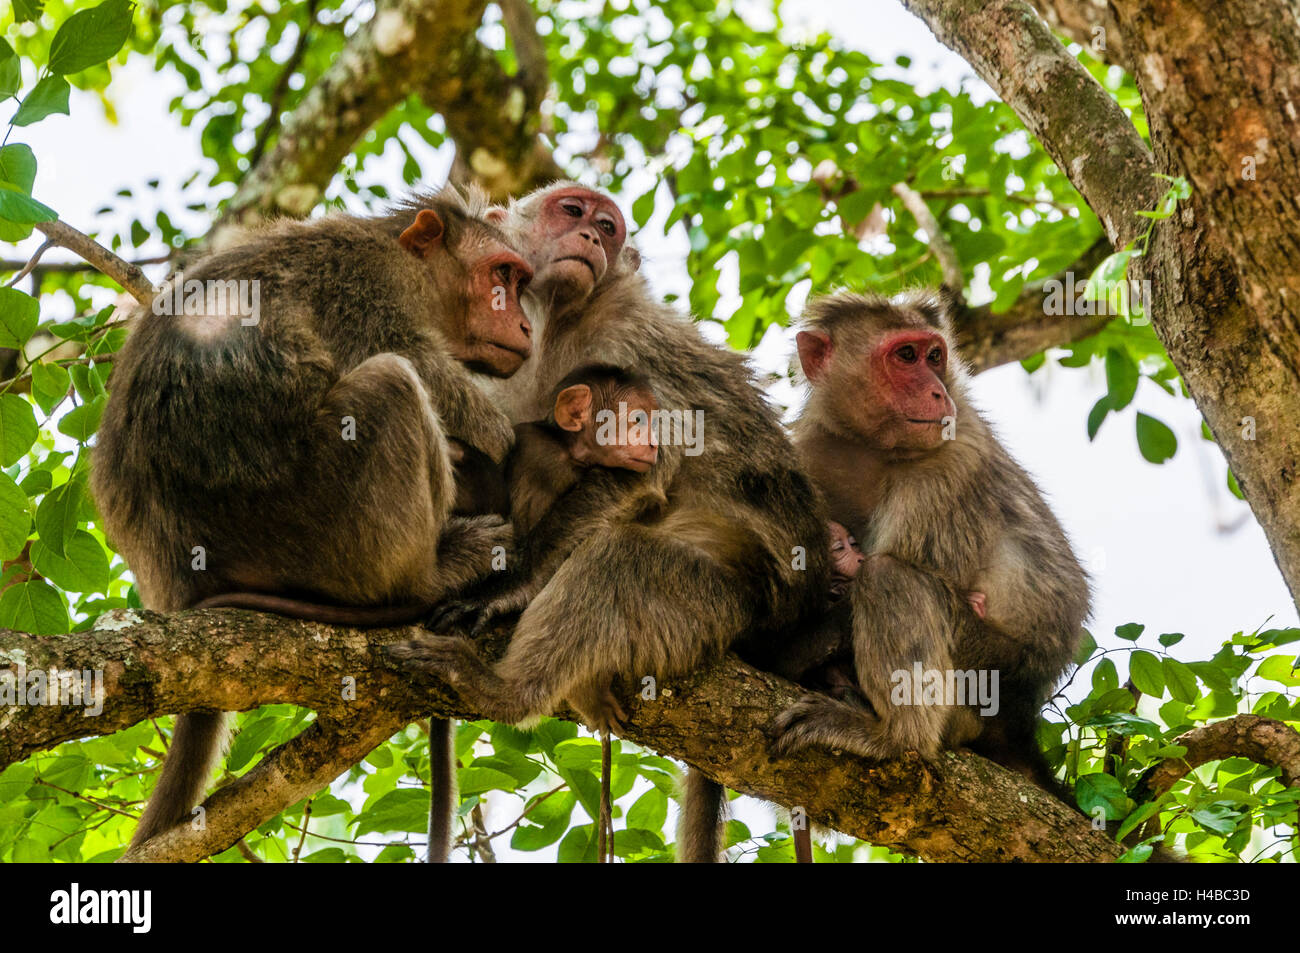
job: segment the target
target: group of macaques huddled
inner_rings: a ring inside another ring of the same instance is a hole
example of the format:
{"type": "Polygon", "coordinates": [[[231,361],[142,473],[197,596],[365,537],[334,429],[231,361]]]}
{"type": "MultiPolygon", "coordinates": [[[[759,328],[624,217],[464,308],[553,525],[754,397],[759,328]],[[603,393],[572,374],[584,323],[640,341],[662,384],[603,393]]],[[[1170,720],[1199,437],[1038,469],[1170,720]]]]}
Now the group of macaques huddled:
{"type": "MultiPolygon", "coordinates": [[[[200,315],[161,315],[144,305],[118,359],[95,454],[93,486],[106,531],[133,571],[144,606],[166,612],[197,606],[241,606],[352,626],[427,622],[431,632],[392,649],[404,666],[440,677],[483,717],[519,724],[566,704],[597,730],[619,727],[621,686],[686,674],[728,649],[811,689],[775,722],[778,755],[815,744],[874,758],[968,746],[1048,787],[1055,783],[1034,738],[1041,705],[1072,659],[1089,606],[1089,582],[1041,494],[969,404],[943,292],[913,292],[891,299],[843,292],[811,302],[797,334],[798,357],[812,392],[790,434],[756,385],[743,356],[708,342],[694,323],[651,294],[617,205],[600,191],[560,182],[501,207],[451,189],[411,199],[388,214],[277,222],[241,233],[186,271],[185,281],[259,281],[260,312],[254,322],[219,308],[200,315]],[[997,672],[996,715],[951,698],[901,705],[890,695],[898,671],[997,672]],[[511,612],[520,614],[505,656],[491,665],[461,635],[511,612]],[[689,453],[652,424],[673,410],[700,416],[702,444],[689,453]]],[[[183,821],[202,796],[227,732],[220,712],[180,715],[162,774],[135,834],[135,845],[183,821]]],[[[683,861],[719,860],[723,788],[691,769],[677,852],[683,861]]],[[[454,772],[447,722],[433,722],[430,860],[446,859],[454,772]]]]}

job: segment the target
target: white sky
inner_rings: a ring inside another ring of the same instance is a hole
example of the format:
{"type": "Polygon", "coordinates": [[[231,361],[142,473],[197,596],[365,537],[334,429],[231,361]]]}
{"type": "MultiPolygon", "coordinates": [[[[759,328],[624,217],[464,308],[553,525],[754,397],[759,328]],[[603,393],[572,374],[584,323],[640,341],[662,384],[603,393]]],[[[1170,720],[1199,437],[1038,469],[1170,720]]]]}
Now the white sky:
{"type": "MultiPolygon", "coordinates": [[[[1086,413],[1105,387],[1101,370],[1070,370],[1050,365],[1030,378],[1016,365],[981,374],[974,383],[977,401],[1016,457],[1038,480],[1095,580],[1093,635],[1104,645],[1114,644],[1113,627],[1132,621],[1145,623],[1149,633],[1182,631],[1188,637],[1174,650],[1181,659],[1205,658],[1237,630],[1297,624],[1297,614],[1263,536],[1246,507],[1226,492],[1222,454],[1198,437],[1199,416],[1191,402],[1172,398],[1143,382],[1133,406],[1106,421],[1093,444],[1086,439],[1086,413]],[[1138,453],[1133,431],[1135,410],[1153,414],[1172,426],[1181,443],[1175,459],[1159,467],[1145,462],[1138,453]]],[[[176,189],[200,160],[196,134],[180,128],[165,106],[179,90],[178,80],[158,76],[140,62],[116,74],[111,90],[120,117],[117,126],[108,125],[94,96],[73,91],[71,117],[51,117],[10,137],[33,146],[40,164],[35,193],[75,227],[89,227],[93,212],[122,186],[138,186],[157,176],[165,182],[160,198],[176,225],[201,230],[205,218],[185,211],[176,189]]],[[[915,83],[953,85],[973,75],[967,64],[934,41],[927,28],[892,0],[803,0],[785,5],[785,15],[797,26],[828,29],[840,40],[888,63],[903,52],[914,59],[904,76],[915,83]]],[[[662,209],[638,239],[659,290],[680,290],[684,281],[685,238],[680,228],[665,238],[661,233],[662,209]]],[[[790,349],[779,330],[763,342],[755,362],[766,368],[783,367],[790,349]]],[[[401,190],[399,161],[384,162],[383,180],[395,191],[401,190]]],[[[449,159],[427,151],[426,171],[441,174],[449,159]]],[[[757,804],[742,810],[764,828],[757,804]]],[[[648,186],[649,181],[632,182],[632,195],[648,186]]]]}

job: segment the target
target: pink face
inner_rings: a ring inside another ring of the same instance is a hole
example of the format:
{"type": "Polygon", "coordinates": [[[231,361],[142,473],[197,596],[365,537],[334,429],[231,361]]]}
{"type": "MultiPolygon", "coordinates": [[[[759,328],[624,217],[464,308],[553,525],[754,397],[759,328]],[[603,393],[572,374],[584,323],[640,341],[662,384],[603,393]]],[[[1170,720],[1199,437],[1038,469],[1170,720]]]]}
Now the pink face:
{"type": "Polygon", "coordinates": [[[471,267],[470,312],[466,315],[463,341],[454,350],[458,359],[471,368],[493,376],[507,377],[515,373],[531,353],[532,328],[522,308],[520,297],[533,274],[524,260],[504,245],[494,243],[471,267]]]}
{"type": "Polygon", "coordinates": [[[944,418],[956,415],[955,407],[943,382],[947,369],[947,346],[942,336],[936,333],[909,329],[886,335],[878,344],[871,357],[872,378],[881,382],[882,395],[897,412],[901,422],[924,432],[941,428],[944,418]]]}
{"type": "Polygon", "coordinates": [[[530,242],[535,273],[533,288],[537,293],[548,293],[564,301],[581,300],[589,295],[621,253],[627,236],[625,221],[617,206],[607,197],[591,189],[575,186],[558,190],[545,196],[534,223],[530,242]]]}

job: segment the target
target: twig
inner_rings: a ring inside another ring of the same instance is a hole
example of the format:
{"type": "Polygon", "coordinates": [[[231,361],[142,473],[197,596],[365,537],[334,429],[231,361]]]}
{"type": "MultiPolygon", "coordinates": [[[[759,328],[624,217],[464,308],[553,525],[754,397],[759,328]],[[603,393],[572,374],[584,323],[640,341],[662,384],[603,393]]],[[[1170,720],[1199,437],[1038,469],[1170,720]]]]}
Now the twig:
{"type": "Polygon", "coordinates": [[[240,838],[234,846],[241,855],[250,863],[266,863],[263,859],[256,854],[246,842],[244,838],[240,838]]]}
{"type": "Polygon", "coordinates": [[[249,155],[249,164],[250,168],[259,162],[273,133],[280,128],[279,118],[284,98],[288,90],[292,76],[299,66],[308,46],[310,28],[316,24],[316,14],[319,0],[307,0],[305,21],[300,27],[299,35],[294,49],[285,63],[275,87],[267,101],[271,111],[259,131],[257,139],[249,155]]]}
{"type": "Polygon", "coordinates": [[[305,803],[303,813],[303,819],[300,838],[297,844],[292,851],[292,863],[298,863],[300,852],[307,837],[311,811],[312,800],[308,799],[305,803]]]}
{"type": "Polygon", "coordinates": [[[35,227],[52,242],[68,249],[79,255],[97,270],[114,280],[125,290],[142,303],[150,301],[154,294],[153,286],[139,267],[126,261],[74,228],[60,221],[35,223],[35,227]]]}
{"type": "Polygon", "coordinates": [[[472,849],[480,855],[484,863],[496,864],[496,857],[491,845],[491,838],[487,833],[480,800],[473,808],[471,814],[475,834],[472,849]]]}
{"type": "Polygon", "coordinates": [[[964,286],[964,275],[955,250],[941,230],[937,221],[920,194],[905,183],[899,182],[894,185],[892,190],[911,214],[920,228],[926,233],[928,243],[940,264],[943,275],[943,284],[954,291],[960,291],[964,286]]]}
{"type": "Polygon", "coordinates": [[[935,199],[992,197],[1032,207],[1042,205],[1047,205],[1067,215],[1074,207],[1049,199],[1045,199],[1022,193],[1014,193],[995,192],[989,188],[975,187],[954,187],[949,189],[923,190],[919,193],[923,199],[935,199]]]}
{"type": "Polygon", "coordinates": [[[21,269],[8,284],[7,287],[13,287],[26,276],[30,274],[46,251],[57,244],[52,240],[47,239],[36,251],[21,269]]]}
{"type": "Polygon", "coordinates": [[[53,789],[90,804],[101,810],[109,811],[131,819],[138,820],[135,815],[110,805],[104,804],[81,794],[59,786],[40,778],[36,778],[36,783],[53,789]]]}

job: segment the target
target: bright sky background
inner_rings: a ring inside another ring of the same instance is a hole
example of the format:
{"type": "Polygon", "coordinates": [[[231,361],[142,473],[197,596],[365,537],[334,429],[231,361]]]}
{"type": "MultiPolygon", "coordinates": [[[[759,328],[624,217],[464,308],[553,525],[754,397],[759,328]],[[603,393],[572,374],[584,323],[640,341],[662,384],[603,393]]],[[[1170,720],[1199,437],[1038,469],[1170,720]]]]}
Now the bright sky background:
{"type": "MultiPolygon", "coordinates": [[[[1107,420],[1091,445],[1084,426],[1089,409],[1106,387],[1101,369],[1071,370],[1050,364],[1031,377],[1016,365],[995,370],[975,378],[975,398],[1017,459],[1036,477],[1093,576],[1095,587],[1093,634],[1103,644],[1114,644],[1113,627],[1130,621],[1145,623],[1149,632],[1183,632],[1188,636],[1174,651],[1183,659],[1205,658],[1237,630],[1297,624],[1297,613],[1257,523],[1225,487],[1223,455],[1199,436],[1199,416],[1192,402],[1173,398],[1143,382],[1133,406],[1107,420]],[[1138,453],[1133,427],[1137,409],[1157,416],[1172,427],[1181,442],[1176,457],[1160,467],[1146,463],[1138,453]]],[[[32,146],[41,164],[34,193],[74,226],[89,227],[95,210],[118,189],[158,177],[164,182],[159,198],[177,226],[202,230],[204,217],[184,210],[176,189],[200,160],[196,134],[180,127],[165,109],[181,88],[176,78],[156,75],[143,63],[118,71],[111,87],[119,124],[109,126],[94,96],[73,91],[71,117],[51,117],[12,136],[32,146]]],[[[885,63],[906,52],[914,62],[901,76],[921,85],[977,83],[968,65],[936,42],[926,27],[891,0],[800,0],[785,5],[784,13],[797,29],[829,29],[839,40],[885,63]]],[[[638,238],[658,290],[680,290],[684,282],[685,235],[681,230],[662,236],[663,208],[638,238]]],[[[785,368],[792,348],[779,330],[766,338],[754,360],[765,371],[785,368]]],[[[366,167],[395,191],[400,191],[400,162],[366,167]]],[[[449,166],[450,157],[426,150],[431,183],[449,166]]],[[[775,395],[787,402],[793,393],[779,389],[775,395]]]]}

